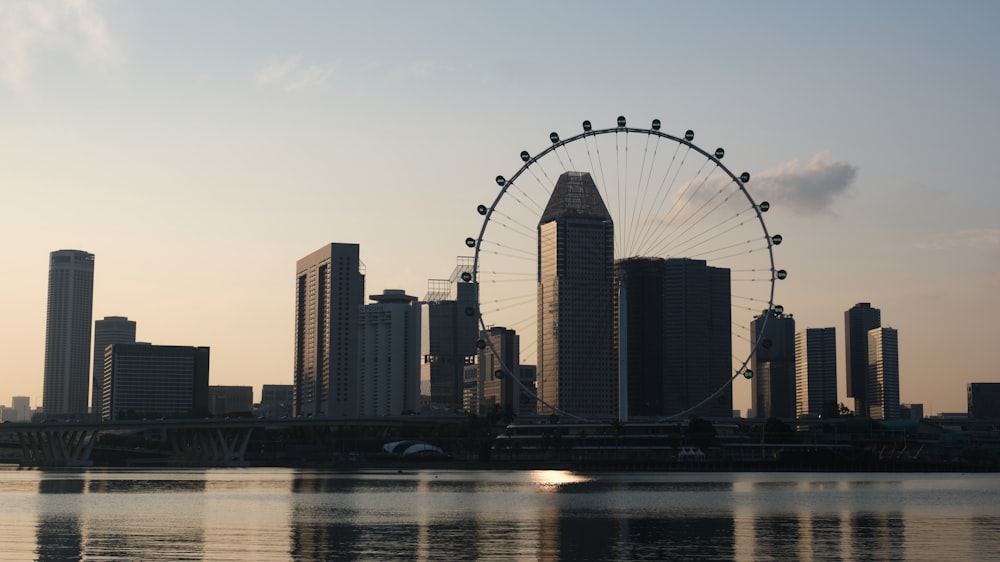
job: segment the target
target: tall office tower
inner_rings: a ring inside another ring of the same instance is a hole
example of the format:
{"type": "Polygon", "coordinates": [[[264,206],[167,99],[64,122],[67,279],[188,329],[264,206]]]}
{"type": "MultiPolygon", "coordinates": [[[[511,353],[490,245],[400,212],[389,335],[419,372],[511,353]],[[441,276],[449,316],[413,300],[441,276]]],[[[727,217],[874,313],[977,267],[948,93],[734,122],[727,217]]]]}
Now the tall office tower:
{"type": "Polygon", "coordinates": [[[721,388],[723,392],[691,412],[688,416],[732,417],[732,389],[728,383],[733,373],[732,360],[732,321],[730,269],[708,266],[704,260],[673,258],[665,260],[664,315],[665,319],[664,338],[665,383],[667,390],[664,406],[666,414],[675,414],[694,407],[721,388]]]}
{"type": "MultiPolygon", "coordinates": [[[[664,299],[666,271],[665,260],[660,258],[630,258],[616,261],[617,278],[623,283],[626,296],[626,310],[616,315],[616,325],[625,319],[627,339],[627,384],[629,416],[662,416],[667,414],[665,406],[667,395],[673,390],[668,387],[666,378],[665,317],[664,299]]],[[[620,330],[615,331],[615,350],[618,355],[620,348],[620,330]]],[[[621,309],[616,294],[616,310],[621,309]]]]}
{"type": "Polygon", "coordinates": [[[201,417],[208,414],[208,400],[210,347],[152,345],[148,343],[111,344],[106,350],[102,420],[133,419],[147,417],[201,417]]]}
{"type": "Polygon", "coordinates": [[[847,396],[854,398],[855,414],[862,416],[868,415],[869,409],[869,401],[867,396],[868,384],[868,362],[869,358],[868,343],[868,332],[881,325],[880,309],[870,307],[870,303],[858,303],[845,312],[845,338],[846,384],[847,396]]]}
{"type": "Polygon", "coordinates": [[[492,346],[488,345],[479,351],[476,363],[477,371],[475,393],[476,397],[470,411],[479,415],[487,415],[495,410],[520,415],[521,407],[521,388],[513,377],[522,377],[519,353],[519,337],[514,330],[501,327],[492,327],[487,331],[482,332],[480,338],[489,342],[492,346]]]}
{"type": "Polygon", "coordinates": [[[424,360],[429,366],[431,403],[453,409],[462,407],[464,366],[472,363],[477,351],[478,324],[475,313],[476,301],[476,284],[461,281],[462,274],[471,274],[474,266],[474,257],[458,257],[458,263],[449,279],[432,279],[428,281],[428,291],[424,299],[427,304],[428,332],[428,354],[424,360]]]}
{"type": "Polygon", "coordinates": [[[103,396],[104,364],[106,346],[111,344],[122,343],[136,343],[136,321],[130,321],[127,317],[113,316],[106,316],[101,320],[97,320],[94,325],[94,336],[91,405],[91,412],[99,416],[104,411],[101,403],[103,396]]]}
{"type": "Polygon", "coordinates": [[[88,395],[93,295],[94,255],[87,252],[75,250],[58,250],[51,253],[49,275],[43,387],[43,409],[46,415],[75,415],[86,414],[88,410],[88,395]]]}
{"type": "Polygon", "coordinates": [[[401,290],[385,290],[382,295],[370,295],[374,303],[362,307],[359,314],[358,337],[359,346],[358,387],[358,415],[365,416],[399,415],[407,411],[415,411],[419,408],[420,386],[420,348],[421,316],[420,303],[416,297],[407,295],[401,290]]]}
{"type": "Polygon", "coordinates": [[[589,173],[565,172],[558,179],[538,225],[537,284],[537,347],[538,387],[541,398],[554,407],[573,415],[590,418],[614,418],[617,414],[617,361],[614,354],[613,296],[614,274],[614,228],[612,219],[589,173]]]}
{"type": "Polygon", "coordinates": [[[791,314],[779,314],[765,310],[751,322],[751,345],[754,350],[751,360],[754,376],[751,380],[751,390],[753,414],[756,418],[769,418],[790,419],[796,416],[795,345],[795,321],[791,314]]]}
{"type": "Polygon", "coordinates": [[[868,388],[869,416],[875,419],[895,419],[899,417],[900,396],[899,391],[898,338],[897,330],[887,327],[880,327],[868,331],[868,350],[869,354],[868,369],[868,388]]]}
{"type": "Polygon", "coordinates": [[[357,338],[359,310],[363,303],[364,281],[363,265],[359,258],[359,246],[355,244],[339,244],[334,242],[297,261],[294,361],[294,393],[293,410],[295,416],[356,416],[358,411],[357,382],[358,373],[357,338]]]}
{"type": "Polygon", "coordinates": [[[795,333],[795,353],[796,417],[835,417],[838,413],[836,346],[835,327],[811,328],[795,333]]]}

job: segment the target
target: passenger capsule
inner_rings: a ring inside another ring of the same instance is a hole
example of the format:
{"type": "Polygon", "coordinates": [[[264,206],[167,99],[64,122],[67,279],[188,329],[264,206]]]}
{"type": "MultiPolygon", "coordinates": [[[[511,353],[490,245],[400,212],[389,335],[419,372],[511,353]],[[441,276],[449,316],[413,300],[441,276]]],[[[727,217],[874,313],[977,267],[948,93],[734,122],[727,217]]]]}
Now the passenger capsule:
{"type": "Polygon", "coordinates": [[[505,178],[503,176],[499,175],[496,178],[496,183],[500,186],[504,186],[506,182],[505,178]]]}
{"type": "Polygon", "coordinates": [[[470,306],[464,308],[465,315],[470,317],[475,316],[475,308],[470,306]]]}
{"type": "Polygon", "coordinates": [[[693,130],[687,130],[684,136],[685,140],[689,142],[693,140],[694,136],[694,134],[693,130]]]}
{"type": "Polygon", "coordinates": [[[486,215],[488,211],[488,208],[484,205],[481,204],[477,206],[477,212],[481,215],[486,215]]]}
{"type": "Polygon", "coordinates": [[[531,159],[530,158],[530,154],[526,151],[522,151],[520,154],[520,159],[521,157],[522,161],[526,162],[531,159]]]}
{"type": "Polygon", "coordinates": [[[750,174],[747,172],[743,172],[740,177],[741,182],[746,183],[748,182],[750,178],[750,174]]]}
{"type": "Polygon", "coordinates": [[[592,125],[590,121],[588,120],[584,120],[582,124],[583,130],[586,132],[590,132],[592,129],[592,125]]]}
{"type": "Polygon", "coordinates": [[[494,373],[494,378],[499,379],[503,379],[505,374],[503,370],[496,370],[494,373]]]}
{"type": "Polygon", "coordinates": [[[626,125],[626,118],[623,116],[618,116],[617,121],[617,126],[620,128],[624,128],[626,125]]]}
{"type": "Polygon", "coordinates": [[[761,348],[762,346],[765,350],[770,349],[773,345],[773,344],[772,340],[768,339],[763,339],[761,342],[761,348]]]}
{"type": "Polygon", "coordinates": [[[723,158],[725,153],[724,149],[720,147],[716,149],[715,154],[715,158],[717,159],[721,159],[723,158]]]}
{"type": "Polygon", "coordinates": [[[475,239],[471,237],[467,237],[465,241],[466,245],[470,248],[474,248],[476,245],[476,241],[475,239]]]}
{"type": "Polygon", "coordinates": [[[750,369],[746,369],[743,373],[744,378],[748,379],[748,380],[753,378],[754,374],[752,370],[750,369]]]}
{"type": "Polygon", "coordinates": [[[776,277],[781,280],[782,280],[786,279],[787,275],[787,274],[786,270],[781,269],[783,270],[778,270],[776,273],[776,277]]]}
{"type": "Polygon", "coordinates": [[[762,212],[766,212],[768,211],[770,207],[769,202],[765,201],[764,201],[759,204],[759,210],[762,212]]]}
{"type": "Polygon", "coordinates": [[[776,245],[780,245],[782,241],[782,236],[779,234],[775,234],[777,235],[773,235],[771,239],[773,244],[776,245]]]}
{"type": "Polygon", "coordinates": [[[652,130],[656,131],[660,130],[661,126],[661,121],[658,119],[654,119],[651,126],[652,130]]]}
{"type": "Polygon", "coordinates": [[[779,315],[783,314],[784,310],[783,306],[781,305],[775,305],[773,309],[775,314],[779,315]]]}
{"type": "Polygon", "coordinates": [[[550,141],[554,144],[559,142],[559,136],[556,132],[552,132],[551,134],[550,132],[550,141]]]}
{"type": "Polygon", "coordinates": [[[472,279],[472,274],[469,272],[462,272],[461,277],[462,281],[466,282],[470,282],[472,279]]]}
{"type": "Polygon", "coordinates": [[[477,349],[485,349],[486,345],[485,341],[481,339],[477,340],[476,345],[477,349]]]}

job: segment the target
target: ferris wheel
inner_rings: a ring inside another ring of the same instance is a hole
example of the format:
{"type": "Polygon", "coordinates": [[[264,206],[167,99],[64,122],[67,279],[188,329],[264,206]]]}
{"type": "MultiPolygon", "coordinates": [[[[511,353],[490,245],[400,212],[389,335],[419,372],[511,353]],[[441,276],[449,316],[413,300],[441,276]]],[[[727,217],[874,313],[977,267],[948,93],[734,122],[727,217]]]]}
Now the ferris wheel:
{"type": "MultiPolygon", "coordinates": [[[[661,420],[686,416],[729,392],[735,380],[752,378],[751,322],[765,322],[769,316],[783,313],[783,307],[774,303],[775,281],[786,278],[786,272],[774,266],[773,247],[782,241],[781,234],[770,235],[763,220],[770,203],[754,201],[747,188],[750,173],[733,174],[722,162],[726,152],[721,147],[708,152],[695,144],[692,129],[675,136],[662,131],[660,119],[654,119],[648,128],[629,127],[624,116],[618,116],[614,127],[598,128],[583,120],[582,131],[564,139],[552,131],[547,145],[533,153],[526,150],[520,153],[521,165],[513,174],[494,178],[499,190],[491,204],[477,206],[483,221],[478,236],[466,238],[466,245],[475,251],[474,266],[461,280],[477,284],[477,306],[466,308],[466,314],[477,317],[481,334],[499,326],[516,332],[520,341],[518,362],[522,365],[541,363],[547,356],[537,348],[547,345],[540,334],[550,329],[542,299],[542,224],[550,213],[554,190],[568,177],[583,178],[596,190],[613,225],[614,286],[613,337],[618,356],[612,368],[620,378],[626,375],[639,334],[626,335],[632,325],[625,315],[630,306],[639,306],[639,315],[652,308],[635,295],[629,297],[624,273],[630,264],[647,263],[703,266],[707,271],[723,271],[728,279],[726,301],[724,336],[730,342],[720,378],[693,382],[683,402],[661,405],[661,420]]],[[[525,384],[488,337],[482,337],[477,343],[480,349],[489,348],[499,361],[494,378],[510,378],[538,401],[538,411],[580,419],[591,418],[552,398],[553,393],[535,392],[525,384]]],[[[630,393],[622,382],[617,395],[630,393]]],[[[539,364],[539,384],[546,375],[539,364]]],[[[686,376],[700,377],[696,371],[686,376]]]]}

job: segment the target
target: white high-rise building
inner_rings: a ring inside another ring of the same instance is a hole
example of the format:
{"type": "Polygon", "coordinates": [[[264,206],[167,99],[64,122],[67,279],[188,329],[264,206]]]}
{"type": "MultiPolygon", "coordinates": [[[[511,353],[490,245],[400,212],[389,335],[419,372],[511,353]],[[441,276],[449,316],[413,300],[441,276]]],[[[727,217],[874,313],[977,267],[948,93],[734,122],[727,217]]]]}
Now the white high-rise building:
{"type": "Polygon", "coordinates": [[[371,295],[370,299],[376,302],[361,307],[358,326],[358,415],[363,416],[399,415],[407,411],[415,411],[419,408],[421,355],[420,350],[421,316],[420,303],[416,297],[407,295],[401,290],[386,290],[380,295],[371,295]]]}
{"type": "Polygon", "coordinates": [[[869,354],[868,369],[868,378],[869,416],[874,419],[895,419],[899,417],[900,394],[899,389],[898,338],[897,330],[889,327],[880,327],[868,331],[868,350],[869,354]]]}
{"type": "Polygon", "coordinates": [[[363,303],[364,285],[363,263],[359,260],[359,246],[355,244],[329,244],[299,260],[296,265],[296,306],[295,319],[293,411],[295,416],[323,416],[352,417],[357,415],[357,375],[358,363],[357,349],[358,313],[363,303]]]}
{"type": "Polygon", "coordinates": [[[837,370],[836,349],[836,330],[832,327],[825,328],[809,328],[795,333],[795,343],[796,417],[812,417],[817,416],[832,417],[838,414],[837,370]]]}
{"type": "Polygon", "coordinates": [[[73,250],[59,250],[50,253],[42,407],[47,416],[82,415],[88,413],[94,271],[94,255],[85,251],[73,250]]]}

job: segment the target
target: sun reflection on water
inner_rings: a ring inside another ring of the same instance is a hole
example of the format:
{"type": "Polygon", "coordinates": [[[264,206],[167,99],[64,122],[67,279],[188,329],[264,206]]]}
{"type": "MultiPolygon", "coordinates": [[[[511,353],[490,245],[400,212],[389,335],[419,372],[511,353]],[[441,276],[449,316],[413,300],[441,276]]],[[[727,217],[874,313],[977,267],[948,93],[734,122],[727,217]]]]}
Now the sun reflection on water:
{"type": "Polygon", "coordinates": [[[535,485],[536,489],[542,492],[549,493],[558,492],[563,486],[590,481],[589,477],[582,476],[569,471],[561,470],[535,470],[528,472],[529,480],[535,485]]]}

